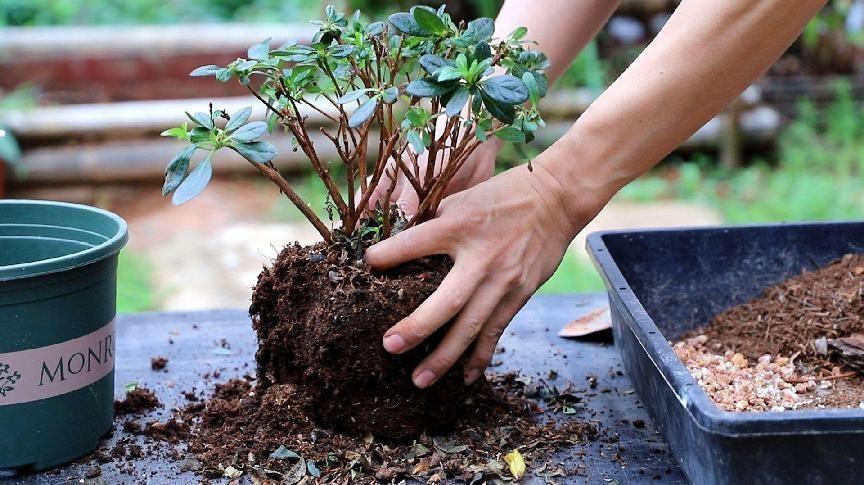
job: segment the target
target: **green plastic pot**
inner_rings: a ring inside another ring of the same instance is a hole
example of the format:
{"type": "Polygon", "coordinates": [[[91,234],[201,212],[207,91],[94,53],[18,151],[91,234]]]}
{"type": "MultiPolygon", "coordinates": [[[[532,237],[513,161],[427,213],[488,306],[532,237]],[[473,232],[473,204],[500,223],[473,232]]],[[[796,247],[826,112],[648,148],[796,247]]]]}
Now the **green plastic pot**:
{"type": "Polygon", "coordinates": [[[116,274],[118,254],[128,239],[126,222],[116,214],[88,206],[57,202],[22,200],[0,200],[0,473],[38,471],[65,463],[95,450],[100,439],[111,429],[113,417],[114,371],[114,319],[116,311],[116,274]]]}

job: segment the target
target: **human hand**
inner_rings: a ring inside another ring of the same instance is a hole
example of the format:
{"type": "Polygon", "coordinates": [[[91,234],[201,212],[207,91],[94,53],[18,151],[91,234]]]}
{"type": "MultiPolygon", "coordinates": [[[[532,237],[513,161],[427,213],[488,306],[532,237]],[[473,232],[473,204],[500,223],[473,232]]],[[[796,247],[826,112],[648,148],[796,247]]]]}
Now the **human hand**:
{"type": "MultiPolygon", "coordinates": [[[[445,191],[445,196],[455,194],[487,180],[493,175],[496,157],[501,145],[500,140],[492,139],[479,146],[451,180],[445,191]]],[[[397,181],[390,199],[392,204],[396,204],[403,213],[410,217],[416,213],[419,204],[418,195],[402,171],[397,168],[395,162],[391,159],[388,163],[384,173],[388,173],[395,170],[397,174],[397,181]]],[[[383,200],[390,185],[391,181],[386,175],[381,177],[369,200],[368,207],[374,208],[378,202],[383,200]]],[[[421,173],[425,173],[428,153],[420,156],[418,161],[421,173]]],[[[356,198],[358,202],[362,194],[357,194],[356,198]]]]}
{"type": "Polygon", "coordinates": [[[445,198],[435,218],[378,243],[367,250],[365,259],[374,269],[384,270],[414,259],[433,254],[448,254],[455,262],[437,290],[411,314],[386,332],[382,344],[390,353],[401,354],[416,346],[446,323],[455,320],[438,347],[419,364],[411,375],[416,386],[426,388],[443,376],[476,340],[475,346],[466,366],[465,383],[470,384],[480,377],[491,361],[497,343],[505,328],[538,287],[550,277],[560,263],[569,244],[581,228],[590,221],[609,198],[605,195],[594,195],[592,190],[568,191],[579,199],[565,198],[564,187],[540,163],[535,163],[533,173],[523,166],[509,170],[474,187],[445,198]]]}

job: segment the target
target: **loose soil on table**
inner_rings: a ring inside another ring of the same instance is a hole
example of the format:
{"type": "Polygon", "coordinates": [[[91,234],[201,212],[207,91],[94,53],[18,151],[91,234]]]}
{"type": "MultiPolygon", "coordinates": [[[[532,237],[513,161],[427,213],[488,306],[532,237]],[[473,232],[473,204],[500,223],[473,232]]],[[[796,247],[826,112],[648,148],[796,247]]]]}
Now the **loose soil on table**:
{"type": "Polygon", "coordinates": [[[690,332],[674,348],[705,390],[724,409],[742,411],[864,406],[864,381],[859,374],[846,367],[835,347],[841,340],[864,332],[864,256],[850,254],[820,269],[793,277],[767,289],[756,299],[718,314],[707,326],[690,332]]]}
{"type": "Polygon", "coordinates": [[[408,315],[437,288],[453,263],[444,256],[422,258],[383,274],[373,275],[362,260],[358,261],[347,251],[328,251],[324,244],[309,247],[287,246],[270,267],[264,269],[254,290],[250,312],[259,343],[257,358],[260,393],[273,385],[292,384],[296,400],[313,402],[312,418],[318,425],[362,436],[369,432],[384,439],[408,441],[425,432],[441,432],[449,429],[457,417],[460,404],[485,384],[482,379],[469,388],[464,385],[464,357],[434,385],[424,390],[416,388],[411,381],[412,370],[441,340],[447,325],[414,349],[402,355],[391,355],[383,349],[382,340],[385,331],[408,315]]]}
{"type": "Polygon", "coordinates": [[[451,433],[438,438],[424,432],[411,442],[402,444],[379,440],[372,432],[360,437],[321,428],[311,419],[310,407],[315,406],[291,384],[271,385],[262,391],[249,379],[236,379],[217,386],[214,395],[204,404],[191,404],[177,413],[177,420],[193,424],[191,431],[179,436],[189,442],[189,450],[200,460],[202,473],[211,477],[248,475],[261,479],[270,478],[293,484],[304,478],[336,483],[391,482],[409,478],[430,482],[453,480],[469,481],[514,476],[505,456],[518,448],[530,471],[541,477],[561,477],[573,473],[551,459],[555,451],[597,437],[596,427],[575,417],[553,418],[553,414],[581,399],[548,387],[528,386],[514,374],[494,377],[484,390],[458,406],[459,416],[451,433]],[[538,400],[526,398],[529,393],[538,400]]]}
{"type": "Polygon", "coordinates": [[[136,387],[126,393],[125,398],[121,401],[115,401],[114,406],[115,416],[129,415],[142,414],[154,409],[162,406],[161,402],[152,391],[146,388],[136,387]]]}

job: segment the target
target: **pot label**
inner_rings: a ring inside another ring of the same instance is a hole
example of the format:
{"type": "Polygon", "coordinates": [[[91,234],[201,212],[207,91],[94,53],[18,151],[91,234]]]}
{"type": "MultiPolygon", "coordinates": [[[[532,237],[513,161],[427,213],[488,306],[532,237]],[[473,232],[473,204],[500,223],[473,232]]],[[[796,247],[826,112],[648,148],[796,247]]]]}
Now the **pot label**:
{"type": "Polygon", "coordinates": [[[24,403],[46,399],[71,392],[97,382],[114,369],[115,337],[115,326],[113,320],[100,329],[81,337],[49,346],[15,352],[0,354],[0,406],[24,403]]]}

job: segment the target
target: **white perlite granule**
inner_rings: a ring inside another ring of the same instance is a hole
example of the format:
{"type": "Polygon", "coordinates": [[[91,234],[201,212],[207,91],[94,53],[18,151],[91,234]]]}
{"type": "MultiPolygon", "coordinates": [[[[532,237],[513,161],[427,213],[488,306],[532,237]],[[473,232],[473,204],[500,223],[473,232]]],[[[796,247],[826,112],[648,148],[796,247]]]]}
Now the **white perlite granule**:
{"type": "Polygon", "coordinates": [[[832,385],[831,381],[794,383],[800,379],[790,358],[762,355],[754,366],[740,353],[727,352],[723,355],[712,353],[706,348],[707,336],[701,335],[673,344],[674,350],[702,388],[720,408],[729,411],[780,411],[797,409],[813,402],[817,388],[823,390],[831,389],[832,385]]]}

